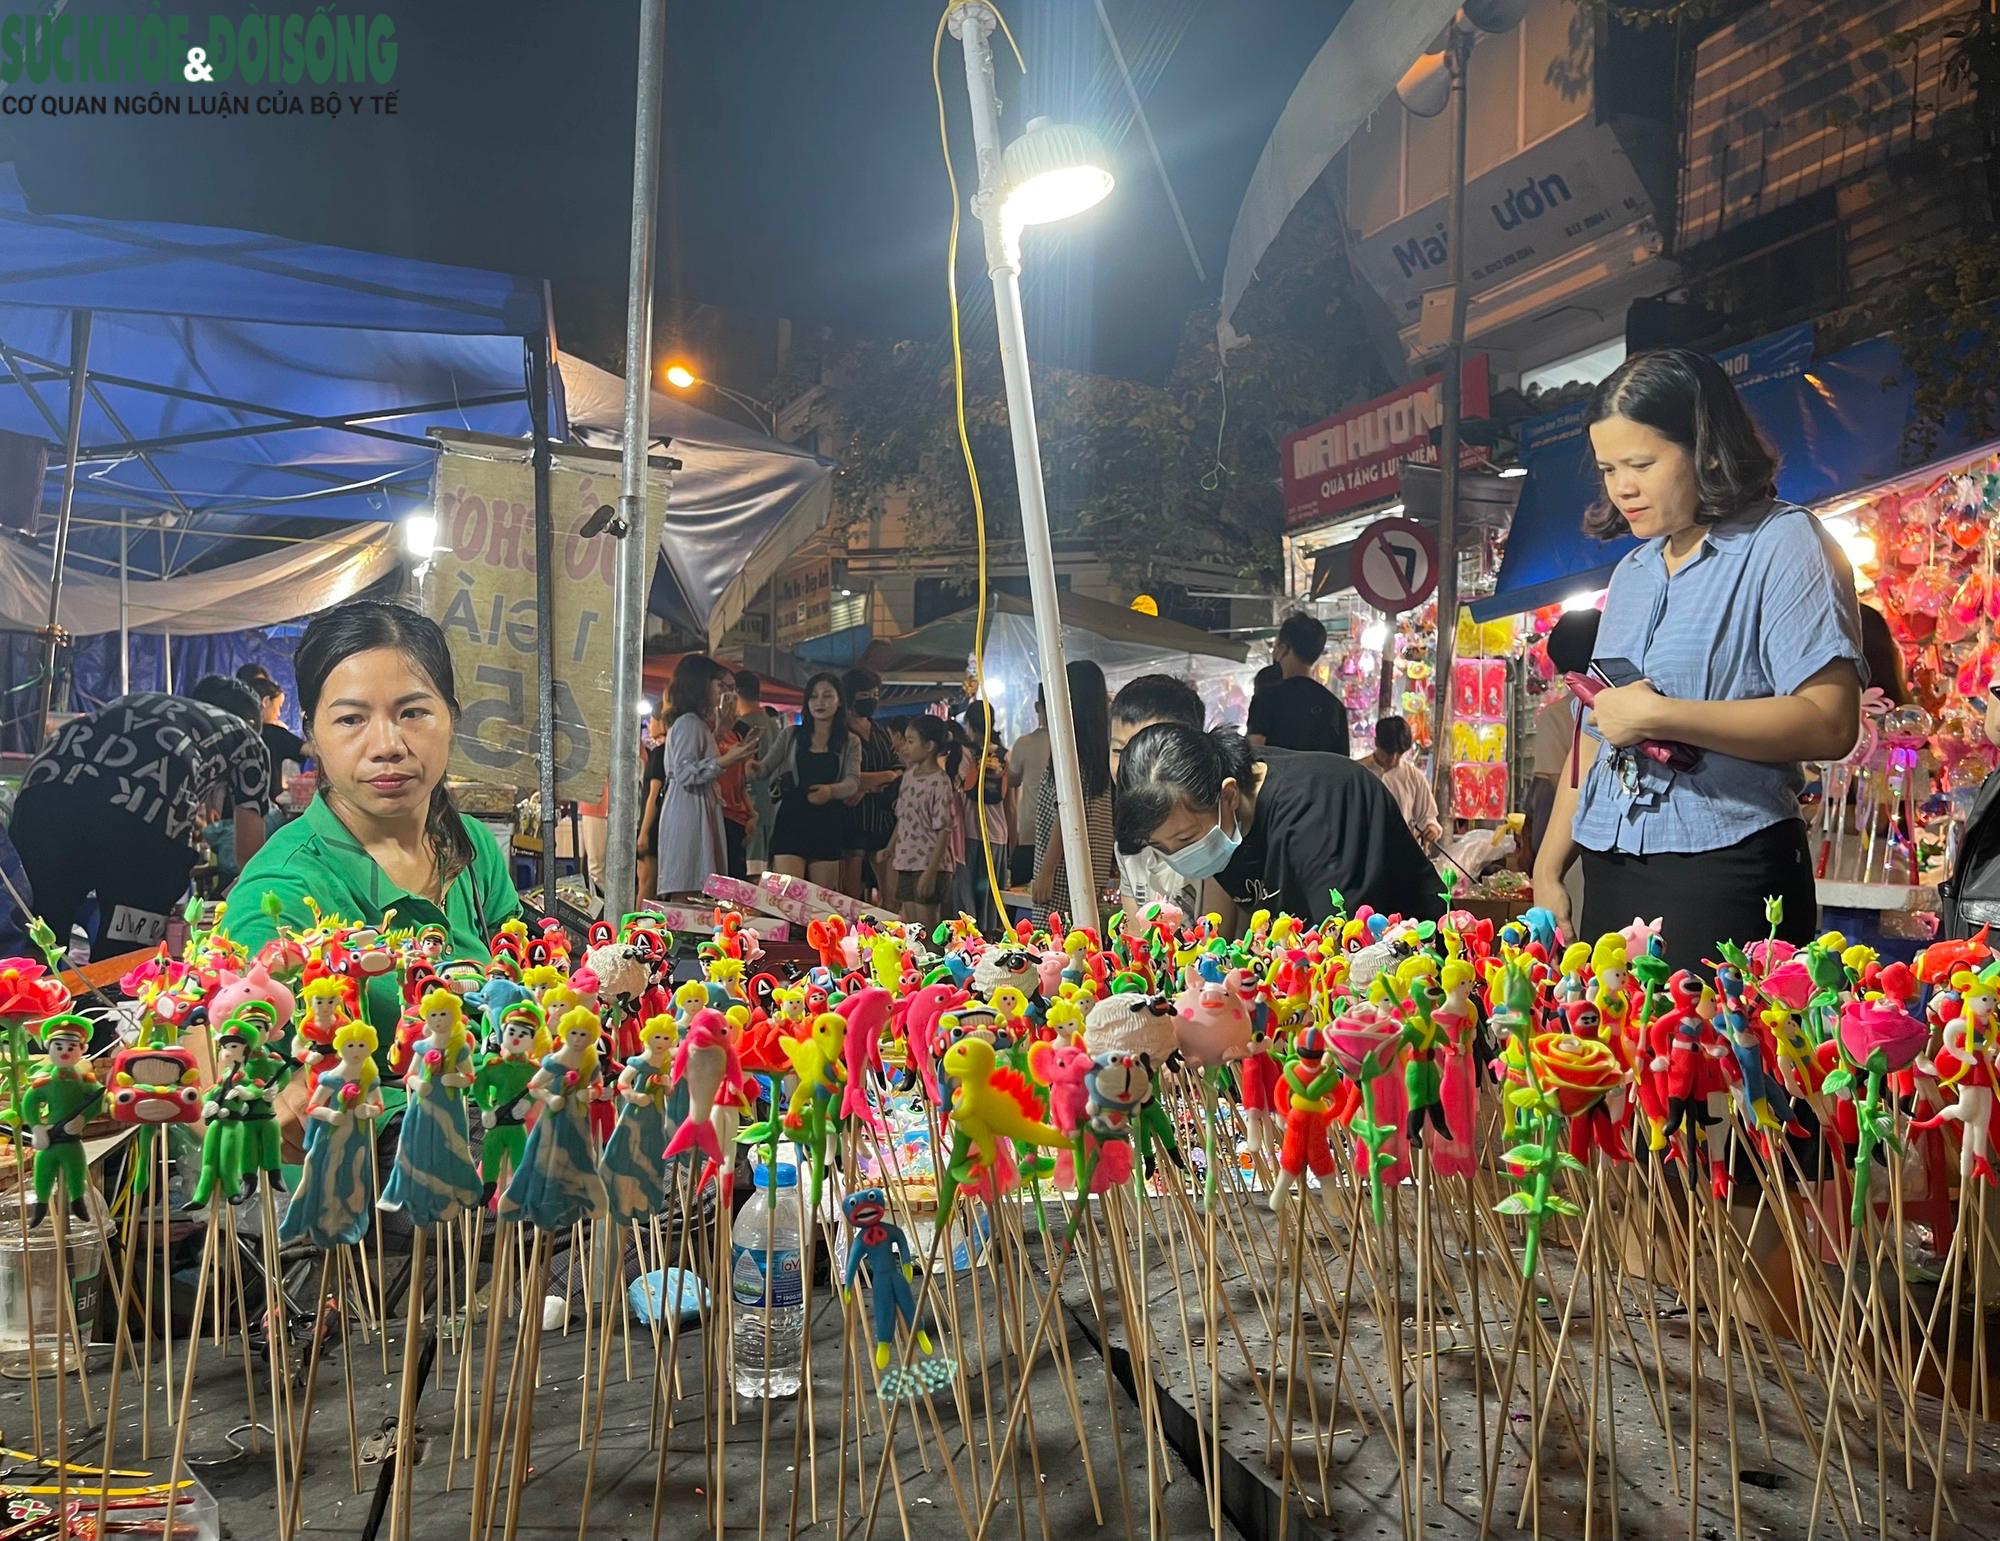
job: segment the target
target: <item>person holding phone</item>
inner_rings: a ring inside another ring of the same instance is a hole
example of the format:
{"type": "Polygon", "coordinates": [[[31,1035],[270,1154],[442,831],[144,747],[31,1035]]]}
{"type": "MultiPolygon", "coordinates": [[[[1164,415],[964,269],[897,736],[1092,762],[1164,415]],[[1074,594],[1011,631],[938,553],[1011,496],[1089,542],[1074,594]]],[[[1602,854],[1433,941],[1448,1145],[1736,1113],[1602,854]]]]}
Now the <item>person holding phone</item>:
{"type": "Polygon", "coordinates": [[[1782,900],[1781,937],[1803,944],[1816,932],[1817,904],[1811,858],[1797,800],[1803,784],[1800,761],[1839,760],[1857,741],[1864,668],[1853,576],[1838,546],[1811,513],[1776,497],[1776,463],[1723,369],[1704,354],[1670,348],[1633,357],[1598,387],[1586,421],[1605,496],[1585,524],[1600,539],[1631,533],[1644,542],[1620,562],[1608,588],[1593,656],[1597,685],[1578,750],[1559,776],[1552,823],[1569,826],[1584,869],[1583,915],[1574,918],[1555,863],[1564,842],[1547,841],[1535,872],[1535,899],[1586,940],[1657,915],[1669,963],[1696,968],[1725,940],[1747,941],[1767,935],[1766,898],[1782,900]]]}

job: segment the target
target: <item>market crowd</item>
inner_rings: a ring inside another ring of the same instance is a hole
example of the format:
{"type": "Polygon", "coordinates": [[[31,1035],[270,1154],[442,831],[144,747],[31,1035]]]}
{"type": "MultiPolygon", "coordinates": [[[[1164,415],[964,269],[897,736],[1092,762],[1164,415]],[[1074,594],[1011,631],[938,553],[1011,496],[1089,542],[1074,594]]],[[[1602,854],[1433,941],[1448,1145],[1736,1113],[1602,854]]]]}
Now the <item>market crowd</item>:
{"type": "Polygon", "coordinates": [[[1168,675],[1139,676],[1113,694],[1098,664],[1071,662],[1067,679],[1092,871],[1082,881],[1068,870],[1043,692],[1037,691],[1034,726],[1008,745],[986,703],[975,699],[955,714],[883,715],[881,679],[866,669],[818,673],[805,683],[803,711],[789,722],[763,703],[762,679],[695,654],[681,660],[650,736],[640,841],[643,892],[665,896],[698,891],[710,872],[743,878],[759,866],[805,879],[922,923],[964,911],[991,929],[1000,923],[1005,892],[1024,893],[1037,919],[1074,914],[1079,890],[1131,915],[1155,903],[1232,918],[1268,907],[1323,919],[1336,905],[1431,917],[1441,906],[1430,864],[1418,843],[1441,832],[1425,778],[1401,759],[1410,746],[1406,723],[1380,723],[1369,760],[1350,759],[1347,711],[1311,674],[1327,644],[1324,625],[1302,612],[1283,621],[1243,726],[1213,724],[1193,683],[1168,675]]]}

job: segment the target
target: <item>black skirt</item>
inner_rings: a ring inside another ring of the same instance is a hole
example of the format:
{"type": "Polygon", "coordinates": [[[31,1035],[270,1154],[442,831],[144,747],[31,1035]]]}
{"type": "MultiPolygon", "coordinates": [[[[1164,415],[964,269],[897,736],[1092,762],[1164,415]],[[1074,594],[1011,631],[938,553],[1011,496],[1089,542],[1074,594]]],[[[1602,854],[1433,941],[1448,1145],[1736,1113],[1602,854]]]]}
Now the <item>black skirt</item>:
{"type": "Polygon", "coordinates": [[[1706,963],[1719,958],[1718,943],[1727,940],[1746,945],[1771,934],[1764,903],[1769,896],[1783,899],[1784,912],[1777,936],[1802,947],[1818,934],[1818,903],[1806,828],[1801,820],[1785,820],[1716,852],[1646,854],[1582,850],[1584,896],[1579,939],[1592,942],[1605,933],[1623,930],[1636,919],[1661,919],[1661,940],[1670,966],[1707,972],[1706,963]]]}

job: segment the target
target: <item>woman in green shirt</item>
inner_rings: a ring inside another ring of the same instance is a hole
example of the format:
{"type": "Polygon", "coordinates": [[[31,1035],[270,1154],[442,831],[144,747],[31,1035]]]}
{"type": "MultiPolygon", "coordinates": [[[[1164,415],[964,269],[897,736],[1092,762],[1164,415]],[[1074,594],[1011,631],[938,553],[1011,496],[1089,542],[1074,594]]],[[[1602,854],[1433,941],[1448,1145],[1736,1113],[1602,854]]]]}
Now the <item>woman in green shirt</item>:
{"type": "MultiPolygon", "coordinates": [[[[485,957],[491,936],[521,908],[499,845],[482,824],[462,818],[444,783],[457,712],[451,656],[436,623],[405,606],[356,600],[319,615],[308,625],[294,656],[306,749],[318,767],[319,791],[303,816],[278,830],[249,862],[227,899],[227,933],[254,954],[283,927],[296,933],[315,925],[307,897],[327,916],[379,926],[391,910],[395,929],[439,925],[448,932],[450,957],[485,957]],[[265,913],[269,896],[277,898],[277,917],[265,913]]],[[[363,1010],[386,1046],[401,1011],[394,974],[368,981],[363,1010]]]]}

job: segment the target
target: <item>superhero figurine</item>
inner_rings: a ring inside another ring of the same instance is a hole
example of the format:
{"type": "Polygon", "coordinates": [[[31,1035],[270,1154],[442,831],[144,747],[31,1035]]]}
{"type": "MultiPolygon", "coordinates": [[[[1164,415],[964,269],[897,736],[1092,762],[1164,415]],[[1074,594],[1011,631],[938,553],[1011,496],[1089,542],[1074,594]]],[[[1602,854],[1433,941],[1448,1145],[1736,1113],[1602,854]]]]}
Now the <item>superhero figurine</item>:
{"type": "Polygon", "coordinates": [[[1911,1121],[1912,1130],[1928,1130],[1950,1120],[1961,1125],[1960,1171],[1962,1183],[1977,1179],[1994,1184],[1995,1174],[1989,1158],[1996,1079],[1996,1061],[2000,1061],[2000,1033],[1996,1029],[1996,984],[1979,975],[1964,970],[1952,977],[1952,986],[1962,994],[1958,1015],[1945,1027],[1944,1042],[1936,1058],[1937,1081],[1941,1091],[1956,1088],[1956,1101],[1932,1117],[1911,1121]]]}
{"type": "Polygon", "coordinates": [[[923,1354],[933,1351],[929,1337],[918,1325],[915,1296],[909,1280],[916,1260],[903,1229],[887,1219],[885,1195],[879,1188],[868,1188],[849,1194],[841,1208],[852,1230],[842,1281],[843,1294],[853,1289],[856,1275],[864,1260],[869,1264],[876,1345],[874,1358],[878,1372],[888,1366],[898,1320],[907,1321],[923,1354]]]}
{"type": "Polygon", "coordinates": [[[1285,1130],[1279,1161],[1279,1171],[1268,1202],[1274,1212],[1281,1210],[1286,1196],[1307,1170],[1323,1182],[1337,1169],[1327,1134],[1333,1111],[1333,1092],[1341,1074],[1337,1065],[1329,1063],[1325,1030],[1312,1025],[1298,1035],[1293,1056],[1280,1078],[1285,1100],[1285,1130]]]}
{"type": "Polygon", "coordinates": [[[1253,1035],[1238,1069],[1242,1110],[1253,1160],[1275,1164],[1281,1140],[1279,1115],[1276,1105],[1277,1087],[1281,1072],[1279,1053],[1281,1048],[1274,1011],[1268,1002],[1260,1001],[1252,1013],[1253,1035]]]}
{"type": "Polygon", "coordinates": [[[1716,988],[1719,1000],[1715,1026],[1731,1046],[1739,1072],[1737,1091],[1743,1110],[1745,1128],[1767,1131],[1784,1128],[1776,1112],[1782,1090],[1765,1064],[1763,1043],[1746,1004],[1746,986],[1740,969],[1726,963],[1715,971],[1716,988]]]}
{"type": "Polygon", "coordinates": [[[57,1176],[61,1177],[72,1215],[87,1219],[86,1199],[87,1176],[81,1143],[82,1131],[90,1115],[106,1093],[84,1060],[92,1027],[87,1018],[67,1013],[48,1018],[41,1026],[41,1036],[48,1063],[29,1082],[20,1111],[34,1150],[34,1199],[28,1222],[30,1230],[42,1224],[57,1176]]]}

